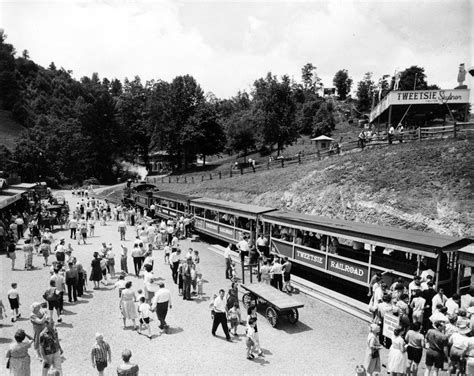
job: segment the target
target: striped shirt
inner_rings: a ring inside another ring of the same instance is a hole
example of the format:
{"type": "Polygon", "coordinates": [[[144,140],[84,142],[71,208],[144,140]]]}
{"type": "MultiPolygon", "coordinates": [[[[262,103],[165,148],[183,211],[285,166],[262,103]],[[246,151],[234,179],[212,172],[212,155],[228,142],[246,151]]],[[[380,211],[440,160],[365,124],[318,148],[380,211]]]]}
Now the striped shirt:
{"type": "Polygon", "coordinates": [[[107,360],[107,355],[111,353],[110,347],[108,343],[104,341],[100,342],[98,342],[93,345],[91,353],[92,357],[94,358],[96,362],[106,362],[107,360]]]}

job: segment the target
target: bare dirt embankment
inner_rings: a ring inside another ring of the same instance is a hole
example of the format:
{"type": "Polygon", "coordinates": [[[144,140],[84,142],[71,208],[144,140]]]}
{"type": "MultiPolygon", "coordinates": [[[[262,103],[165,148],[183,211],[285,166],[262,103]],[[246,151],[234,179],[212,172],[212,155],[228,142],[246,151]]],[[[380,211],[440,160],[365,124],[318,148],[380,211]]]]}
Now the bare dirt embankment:
{"type": "Polygon", "coordinates": [[[452,139],[398,144],[379,149],[366,150],[311,163],[219,180],[206,181],[193,184],[159,184],[159,189],[279,208],[306,213],[375,224],[420,230],[455,236],[474,236],[474,215],[473,184],[474,180],[472,140],[456,140],[452,139]]]}

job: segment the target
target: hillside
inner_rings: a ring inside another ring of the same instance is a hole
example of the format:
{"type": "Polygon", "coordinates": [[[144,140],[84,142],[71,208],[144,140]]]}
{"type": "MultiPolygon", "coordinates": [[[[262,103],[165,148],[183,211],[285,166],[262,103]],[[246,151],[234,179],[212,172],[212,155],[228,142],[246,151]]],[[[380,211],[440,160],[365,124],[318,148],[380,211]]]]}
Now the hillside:
{"type": "Polygon", "coordinates": [[[5,146],[12,151],[16,142],[20,137],[21,132],[26,129],[14,120],[11,115],[9,111],[0,110],[0,144],[5,146]]]}
{"type": "Polygon", "coordinates": [[[225,179],[200,182],[195,184],[173,183],[159,184],[159,189],[272,207],[285,208],[289,210],[369,223],[421,230],[454,236],[474,236],[472,223],[474,216],[473,184],[474,178],[473,165],[472,140],[441,140],[395,144],[391,148],[372,149],[282,169],[277,169],[225,179]]]}

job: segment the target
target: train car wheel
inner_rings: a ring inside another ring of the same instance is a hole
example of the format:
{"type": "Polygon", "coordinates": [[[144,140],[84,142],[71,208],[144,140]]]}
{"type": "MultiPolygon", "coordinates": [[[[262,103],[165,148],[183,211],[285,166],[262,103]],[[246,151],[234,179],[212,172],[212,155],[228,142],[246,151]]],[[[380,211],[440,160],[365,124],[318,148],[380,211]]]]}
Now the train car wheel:
{"type": "Polygon", "coordinates": [[[242,297],[242,302],[247,309],[251,304],[252,300],[252,297],[250,293],[245,293],[242,297]]]}
{"type": "Polygon", "coordinates": [[[275,327],[277,323],[277,320],[278,316],[276,310],[272,307],[268,307],[266,310],[266,317],[269,322],[272,326],[273,327],[275,327]]]}
{"type": "Polygon", "coordinates": [[[299,318],[299,314],[297,309],[295,308],[293,308],[288,314],[288,319],[291,324],[296,324],[299,318]]]}

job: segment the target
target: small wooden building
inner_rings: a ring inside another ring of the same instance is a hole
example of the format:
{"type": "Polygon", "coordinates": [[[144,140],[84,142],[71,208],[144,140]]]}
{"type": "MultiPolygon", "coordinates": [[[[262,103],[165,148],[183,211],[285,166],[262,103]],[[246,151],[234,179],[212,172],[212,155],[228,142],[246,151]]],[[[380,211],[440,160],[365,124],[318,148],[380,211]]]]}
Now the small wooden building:
{"type": "Polygon", "coordinates": [[[313,138],[310,140],[315,143],[316,149],[316,150],[320,151],[324,151],[329,150],[332,143],[333,141],[334,143],[334,139],[324,135],[313,138]]]}

